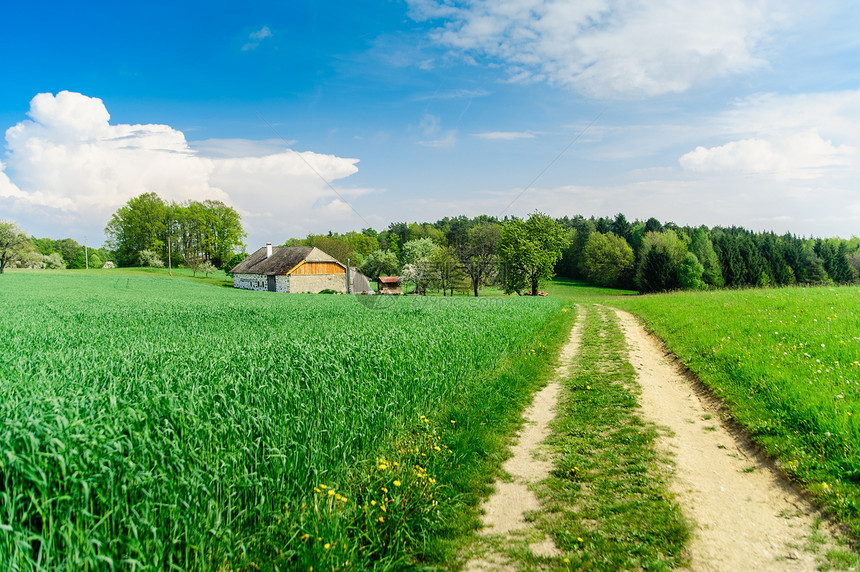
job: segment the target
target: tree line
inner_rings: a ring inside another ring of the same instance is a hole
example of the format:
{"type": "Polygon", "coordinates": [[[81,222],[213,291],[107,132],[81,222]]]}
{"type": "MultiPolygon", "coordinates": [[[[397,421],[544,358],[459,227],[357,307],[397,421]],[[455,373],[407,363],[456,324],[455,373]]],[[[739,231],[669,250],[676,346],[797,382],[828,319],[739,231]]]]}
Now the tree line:
{"type": "Polygon", "coordinates": [[[145,193],[131,199],[114,213],[105,228],[106,244],[113,251],[118,266],[156,266],[184,264],[196,271],[207,263],[219,268],[231,268],[237,261],[235,251],[246,248],[243,242],[246,234],[242,227],[240,215],[232,208],[219,201],[209,200],[178,203],[164,201],[156,193],[145,193]]]}
{"type": "Polygon", "coordinates": [[[315,246],[373,278],[383,275],[399,275],[421,294],[429,287],[446,294],[468,290],[477,296],[484,285],[502,286],[506,292],[536,293],[541,281],[554,275],[583,280],[599,286],[634,289],[644,293],[686,289],[833,284],[848,284],[860,280],[860,238],[803,238],[790,234],[778,235],[771,232],[755,232],[739,227],[690,227],[654,219],[628,221],[624,214],[602,218],[577,216],[553,219],[538,212],[525,219],[457,216],[430,223],[393,223],[380,232],[368,228],[343,234],[311,235],[304,239],[291,239],[284,244],[315,246]]]}
{"type": "Polygon", "coordinates": [[[7,267],[35,269],[65,269],[101,268],[112,258],[112,254],[105,248],[95,248],[80,244],[72,238],[56,239],[31,237],[13,221],[0,220],[0,273],[4,272],[7,267]]]}
{"type": "Polygon", "coordinates": [[[566,228],[571,240],[557,267],[558,275],[582,279],[600,285],[636,289],[644,293],[683,289],[834,284],[855,283],[860,277],[860,238],[803,238],[790,234],[778,235],[772,232],[754,232],[741,227],[680,227],[670,222],[663,224],[655,218],[630,223],[622,213],[613,219],[608,217],[587,219],[581,216],[558,220],[566,228]]]}
{"type": "MultiPolygon", "coordinates": [[[[643,293],[687,289],[855,283],[860,277],[860,238],[803,238],[795,235],[755,232],[739,227],[680,226],[655,219],[628,221],[624,214],[601,218],[580,216],[555,218],[536,212],[526,219],[458,216],[422,223],[394,222],[380,232],[372,229],[288,239],[284,246],[314,246],[370,276],[399,275],[421,294],[432,288],[447,295],[459,291],[478,295],[482,286],[500,286],[507,292],[536,294],[541,281],[555,275],[588,281],[595,285],[639,290],[643,293]]],[[[218,201],[167,203],[152,192],[131,199],[115,213],[106,227],[106,248],[86,249],[72,239],[30,238],[11,221],[0,221],[0,272],[8,265],[35,268],[67,267],[71,268],[98,267],[111,260],[120,266],[182,264],[208,272],[215,266],[228,270],[244,258],[244,232],[238,212],[218,201]]]]}

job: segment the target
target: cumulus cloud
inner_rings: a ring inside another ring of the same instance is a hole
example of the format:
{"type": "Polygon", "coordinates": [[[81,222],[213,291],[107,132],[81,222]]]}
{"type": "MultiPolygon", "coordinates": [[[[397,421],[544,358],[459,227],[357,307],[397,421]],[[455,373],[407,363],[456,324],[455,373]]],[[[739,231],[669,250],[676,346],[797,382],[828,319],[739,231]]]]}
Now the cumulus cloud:
{"type": "Polygon", "coordinates": [[[188,143],[182,132],[166,125],[141,125],[111,124],[109,114],[101,99],[65,91],[57,94],[38,94],[31,102],[29,118],[6,130],[6,163],[0,163],[0,197],[5,203],[30,212],[41,207],[45,220],[59,216],[77,226],[101,230],[113,212],[130,198],[145,192],[154,192],[166,200],[221,200],[251,218],[245,225],[250,235],[263,230],[255,227],[261,217],[282,221],[277,240],[290,236],[289,223],[298,211],[307,216],[327,216],[332,210],[329,206],[338,194],[327,184],[355,173],[357,160],[310,152],[297,153],[271,141],[210,140],[195,146],[188,143]]]}
{"type": "Polygon", "coordinates": [[[721,146],[707,148],[700,146],[693,151],[682,156],[679,161],[683,168],[692,171],[711,173],[753,173],[770,174],[779,179],[810,179],[820,175],[819,171],[825,168],[851,165],[857,159],[857,149],[844,145],[838,147],[820,137],[816,132],[797,134],[771,141],[762,139],[752,139],[733,141],[721,146]]]}
{"type": "Polygon", "coordinates": [[[562,0],[470,0],[455,4],[443,1],[411,0],[409,13],[417,20],[441,20],[441,24],[431,35],[442,46],[467,54],[499,61],[506,67],[511,81],[524,82],[544,81],[601,97],[638,97],[681,92],[717,77],[752,71],[767,65],[761,50],[770,33],[788,24],[788,4],[767,1],[727,0],[722,2],[659,0],[640,2],[629,0],[593,0],[581,2],[562,0]]]}
{"type": "Polygon", "coordinates": [[[709,174],[760,174],[784,181],[822,179],[832,175],[836,170],[860,172],[860,136],[853,127],[860,121],[860,90],[847,92],[780,96],[772,94],[758,95],[736,103],[734,107],[712,121],[712,126],[718,137],[730,140],[722,144],[713,146],[699,146],[680,157],[679,163],[686,171],[709,174]]]}

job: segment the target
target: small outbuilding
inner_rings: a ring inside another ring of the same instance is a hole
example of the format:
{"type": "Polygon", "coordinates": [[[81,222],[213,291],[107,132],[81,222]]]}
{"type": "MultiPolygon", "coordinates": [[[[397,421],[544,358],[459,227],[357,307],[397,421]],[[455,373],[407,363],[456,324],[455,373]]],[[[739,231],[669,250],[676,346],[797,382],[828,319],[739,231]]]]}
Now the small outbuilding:
{"type": "Polygon", "coordinates": [[[401,289],[402,279],[398,276],[381,276],[378,278],[379,294],[395,294],[397,295],[402,294],[402,287],[401,289]]]}
{"type": "Polygon", "coordinates": [[[287,293],[318,293],[324,290],[331,290],[347,293],[347,268],[333,257],[314,247],[273,247],[271,243],[267,243],[266,247],[259,249],[237,265],[232,270],[235,288],[287,293]]]}

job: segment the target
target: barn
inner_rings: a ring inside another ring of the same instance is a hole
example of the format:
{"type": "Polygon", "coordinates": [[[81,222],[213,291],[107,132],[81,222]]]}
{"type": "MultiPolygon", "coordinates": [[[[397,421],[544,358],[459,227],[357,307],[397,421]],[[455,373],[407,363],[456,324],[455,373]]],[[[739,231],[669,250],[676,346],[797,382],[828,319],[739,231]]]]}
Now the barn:
{"type": "Polygon", "coordinates": [[[324,290],[347,292],[347,271],[345,266],[333,257],[314,247],[273,247],[270,242],[265,247],[259,249],[237,265],[232,270],[235,288],[287,293],[317,293],[324,290]]]}

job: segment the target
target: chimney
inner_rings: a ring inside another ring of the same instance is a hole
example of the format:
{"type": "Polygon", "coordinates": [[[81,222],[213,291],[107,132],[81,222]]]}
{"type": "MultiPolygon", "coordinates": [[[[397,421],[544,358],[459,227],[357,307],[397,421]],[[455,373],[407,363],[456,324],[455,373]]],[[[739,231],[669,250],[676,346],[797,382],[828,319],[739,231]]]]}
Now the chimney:
{"type": "Polygon", "coordinates": [[[272,244],[271,242],[267,242],[266,245],[266,258],[267,258],[271,257],[272,253],[272,244]]]}

